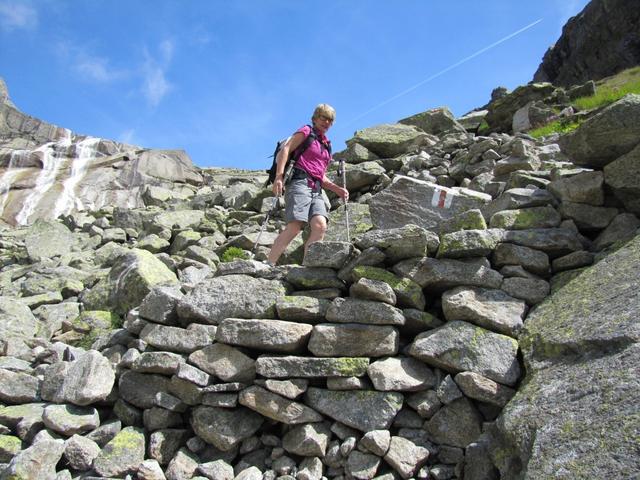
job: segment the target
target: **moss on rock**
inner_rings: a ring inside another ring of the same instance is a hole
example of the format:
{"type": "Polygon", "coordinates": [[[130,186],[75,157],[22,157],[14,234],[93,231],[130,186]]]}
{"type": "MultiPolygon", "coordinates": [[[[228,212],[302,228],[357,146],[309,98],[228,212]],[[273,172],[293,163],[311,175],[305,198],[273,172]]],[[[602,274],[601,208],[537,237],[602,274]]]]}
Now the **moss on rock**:
{"type": "Polygon", "coordinates": [[[358,376],[362,374],[363,370],[366,370],[369,364],[368,358],[350,357],[343,357],[336,360],[336,367],[340,373],[340,375],[345,377],[358,376]]]}
{"type": "Polygon", "coordinates": [[[11,435],[0,435],[0,462],[6,463],[10,461],[15,455],[21,451],[22,447],[22,441],[18,437],[11,435]]]}
{"type": "Polygon", "coordinates": [[[552,207],[544,206],[546,207],[535,207],[501,211],[494,214],[490,220],[490,227],[495,228],[524,230],[528,229],[557,227],[561,221],[560,214],[552,207]]]}
{"type": "Polygon", "coordinates": [[[400,305],[412,308],[424,309],[426,301],[421,288],[417,283],[410,279],[406,278],[401,278],[390,272],[381,268],[370,266],[356,266],[352,272],[352,278],[357,281],[363,278],[385,282],[391,287],[396,295],[400,305]]]}

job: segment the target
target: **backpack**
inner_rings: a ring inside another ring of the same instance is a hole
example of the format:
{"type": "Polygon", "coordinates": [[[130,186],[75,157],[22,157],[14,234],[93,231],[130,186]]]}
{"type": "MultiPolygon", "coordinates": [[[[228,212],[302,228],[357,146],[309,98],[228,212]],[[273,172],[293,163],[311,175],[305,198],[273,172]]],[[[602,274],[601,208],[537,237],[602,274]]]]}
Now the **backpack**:
{"type": "MultiPolygon", "coordinates": [[[[287,172],[291,170],[289,166],[293,166],[298,159],[307,149],[313,141],[317,139],[317,135],[311,125],[311,130],[309,134],[301,145],[294,151],[290,153],[285,166],[285,183],[287,183],[287,172]]],[[[271,185],[275,180],[277,169],[277,155],[282,148],[291,138],[291,136],[283,140],[278,141],[274,152],[272,156],[273,159],[272,166],[268,169],[266,171],[268,175],[268,179],[264,186],[271,185]]],[[[331,156],[331,143],[323,144],[322,145],[327,149],[331,156]]]]}

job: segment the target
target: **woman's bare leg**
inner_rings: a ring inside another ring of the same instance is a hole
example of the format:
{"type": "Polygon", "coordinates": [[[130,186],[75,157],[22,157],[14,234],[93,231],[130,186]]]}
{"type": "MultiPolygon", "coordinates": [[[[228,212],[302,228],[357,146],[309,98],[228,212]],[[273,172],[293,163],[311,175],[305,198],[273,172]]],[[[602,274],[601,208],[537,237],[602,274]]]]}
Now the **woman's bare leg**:
{"type": "Polygon", "coordinates": [[[293,221],[288,223],[283,231],[278,236],[274,242],[268,255],[268,262],[275,265],[282,254],[294,238],[298,235],[302,228],[304,222],[298,221],[293,221]]]}
{"type": "Polygon", "coordinates": [[[316,215],[311,218],[310,225],[311,232],[308,239],[305,243],[304,250],[305,255],[306,255],[309,245],[317,241],[322,241],[326,232],[327,228],[327,219],[322,215],[316,215]]]}

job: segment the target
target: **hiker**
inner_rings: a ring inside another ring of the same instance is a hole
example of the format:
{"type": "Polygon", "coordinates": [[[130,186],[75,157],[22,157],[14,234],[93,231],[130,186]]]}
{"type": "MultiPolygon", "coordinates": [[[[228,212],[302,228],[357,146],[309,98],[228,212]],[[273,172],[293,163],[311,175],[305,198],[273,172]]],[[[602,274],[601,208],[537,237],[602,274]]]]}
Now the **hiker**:
{"type": "Polygon", "coordinates": [[[286,227],[277,237],[268,255],[268,262],[274,266],[281,255],[290,243],[300,232],[306,223],[310,224],[311,233],[304,246],[305,255],[310,244],[322,240],[326,231],[328,214],[322,195],[322,187],[331,190],[347,203],[349,195],[348,190],[330,181],[326,176],[327,167],[332,160],[330,142],[325,135],[335,120],[335,109],[327,104],[319,104],[314,111],[312,118],[312,126],[306,125],[298,129],[278,153],[276,176],[272,188],[274,195],[279,196],[285,191],[285,213],[286,227]],[[283,177],[289,153],[300,147],[313,129],[316,139],[300,155],[295,164],[291,178],[285,188],[283,177]]]}

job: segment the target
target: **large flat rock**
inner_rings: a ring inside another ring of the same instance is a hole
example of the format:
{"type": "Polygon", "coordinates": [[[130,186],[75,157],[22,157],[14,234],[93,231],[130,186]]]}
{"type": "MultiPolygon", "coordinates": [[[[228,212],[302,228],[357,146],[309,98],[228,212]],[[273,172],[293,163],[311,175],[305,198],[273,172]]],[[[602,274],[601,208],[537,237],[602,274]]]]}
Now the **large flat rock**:
{"type": "Polygon", "coordinates": [[[45,384],[61,382],[55,392],[50,395],[43,394],[44,399],[59,403],[66,402],[82,406],[88,405],[106,399],[111,392],[115,382],[115,373],[108,359],[95,350],[90,350],[68,364],[68,369],[63,377],[58,379],[51,379],[45,373],[45,384]]]}
{"type": "Polygon", "coordinates": [[[266,351],[286,353],[295,353],[304,350],[313,329],[311,325],[300,323],[269,319],[262,320],[258,319],[249,319],[227,318],[220,323],[216,335],[216,341],[223,343],[256,349],[260,351],[266,351]]]}
{"type": "Polygon", "coordinates": [[[563,152],[576,164],[590,167],[601,168],[621,156],[631,151],[639,143],[640,133],[640,95],[630,94],[605,108],[600,112],[587,120],[577,129],[569,134],[561,137],[559,143],[563,152]]]}
{"type": "Polygon", "coordinates": [[[404,153],[413,146],[420,145],[423,141],[428,140],[429,136],[423,131],[412,125],[390,124],[383,124],[363,129],[356,132],[354,136],[348,143],[350,145],[353,143],[360,144],[378,156],[384,158],[391,158],[404,153]]]}
{"type": "Polygon", "coordinates": [[[523,324],[523,319],[526,309],[525,302],[510,296],[501,290],[493,289],[459,287],[443,293],[442,302],[443,313],[448,321],[459,320],[467,321],[494,331],[516,337],[523,324]]]}
{"type": "Polygon", "coordinates": [[[107,277],[101,280],[87,292],[83,293],[83,302],[88,309],[99,310],[112,310],[120,314],[124,315],[131,309],[140,305],[143,299],[149,294],[153,287],[163,285],[173,285],[178,284],[178,279],[172,271],[149,251],[133,248],[116,259],[107,277]]]}
{"type": "Polygon", "coordinates": [[[37,332],[38,323],[36,318],[27,306],[13,299],[15,298],[0,296],[0,335],[4,338],[11,336],[23,336],[29,338],[34,337],[37,332]]]}
{"type": "Polygon", "coordinates": [[[615,472],[616,478],[634,478],[640,470],[637,436],[640,426],[638,411],[640,384],[638,373],[640,366],[640,324],[637,313],[640,309],[640,277],[637,272],[640,261],[640,237],[636,237],[624,246],[571,280],[536,308],[527,319],[520,340],[527,373],[521,387],[498,419],[500,444],[498,456],[494,456],[504,478],[539,479],[561,472],[565,478],[608,478],[615,472]]]}
{"type": "Polygon", "coordinates": [[[317,422],[322,421],[323,417],[312,409],[302,404],[283,397],[258,386],[254,385],[242,391],[239,396],[239,403],[244,406],[259,413],[264,416],[286,424],[295,424],[317,422]]]}
{"type": "Polygon", "coordinates": [[[203,406],[199,406],[192,411],[191,420],[191,425],[194,431],[201,439],[210,444],[223,451],[227,451],[231,449],[241,441],[252,436],[261,426],[265,419],[259,414],[251,410],[244,407],[239,407],[235,409],[228,409],[203,406]]]}
{"type": "Polygon", "coordinates": [[[350,324],[320,324],[315,326],[311,335],[308,348],[315,356],[324,357],[354,356],[361,357],[378,357],[386,355],[395,355],[399,348],[399,332],[395,327],[384,325],[365,325],[352,323],[350,324]]]}
{"type": "Polygon", "coordinates": [[[503,278],[500,273],[486,266],[481,262],[467,262],[451,259],[436,259],[429,257],[405,260],[395,265],[392,270],[397,274],[409,278],[426,290],[441,292],[454,287],[461,286],[492,288],[500,288],[503,278]]]}
{"type": "Polygon", "coordinates": [[[450,188],[424,181],[402,176],[395,176],[393,184],[381,192],[373,196],[369,203],[372,222],[375,228],[380,229],[400,228],[408,224],[413,224],[429,230],[438,231],[439,226],[442,222],[470,209],[481,209],[491,201],[491,196],[483,193],[461,188],[450,188]]]}
{"type": "Polygon", "coordinates": [[[364,432],[389,428],[403,403],[403,395],[396,392],[383,392],[362,390],[358,391],[333,391],[312,387],[305,393],[305,403],[320,412],[346,425],[364,432]]]}
{"type": "Polygon", "coordinates": [[[521,371],[517,358],[518,342],[514,339],[462,321],[452,321],[436,329],[419,334],[409,348],[410,355],[429,364],[452,372],[469,371],[475,372],[502,384],[513,385],[518,381],[521,371]]]}
{"type": "Polygon", "coordinates": [[[139,465],[144,460],[145,448],[145,437],[142,429],[133,427],[127,427],[122,430],[110,441],[105,446],[95,460],[93,466],[97,474],[106,477],[123,477],[127,474],[136,472],[139,465]]]}
{"type": "Polygon", "coordinates": [[[277,300],[286,295],[286,289],[280,281],[255,278],[245,275],[228,275],[223,277],[208,278],[197,284],[195,288],[180,300],[177,306],[178,314],[182,319],[212,324],[219,324],[223,319],[232,317],[253,319],[260,318],[274,318],[276,313],[275,305],[277,300]]]}
{"type": "Polygon", "coordinates": [[[361,357],[319,358],[312,357],[290,356],[274,356],[262,355],[255,361],[256,373],[267,378],[296,378],[348,377],[357,376],[361,376],[366,374],[369,363],[369,358],[361,357]]]}

